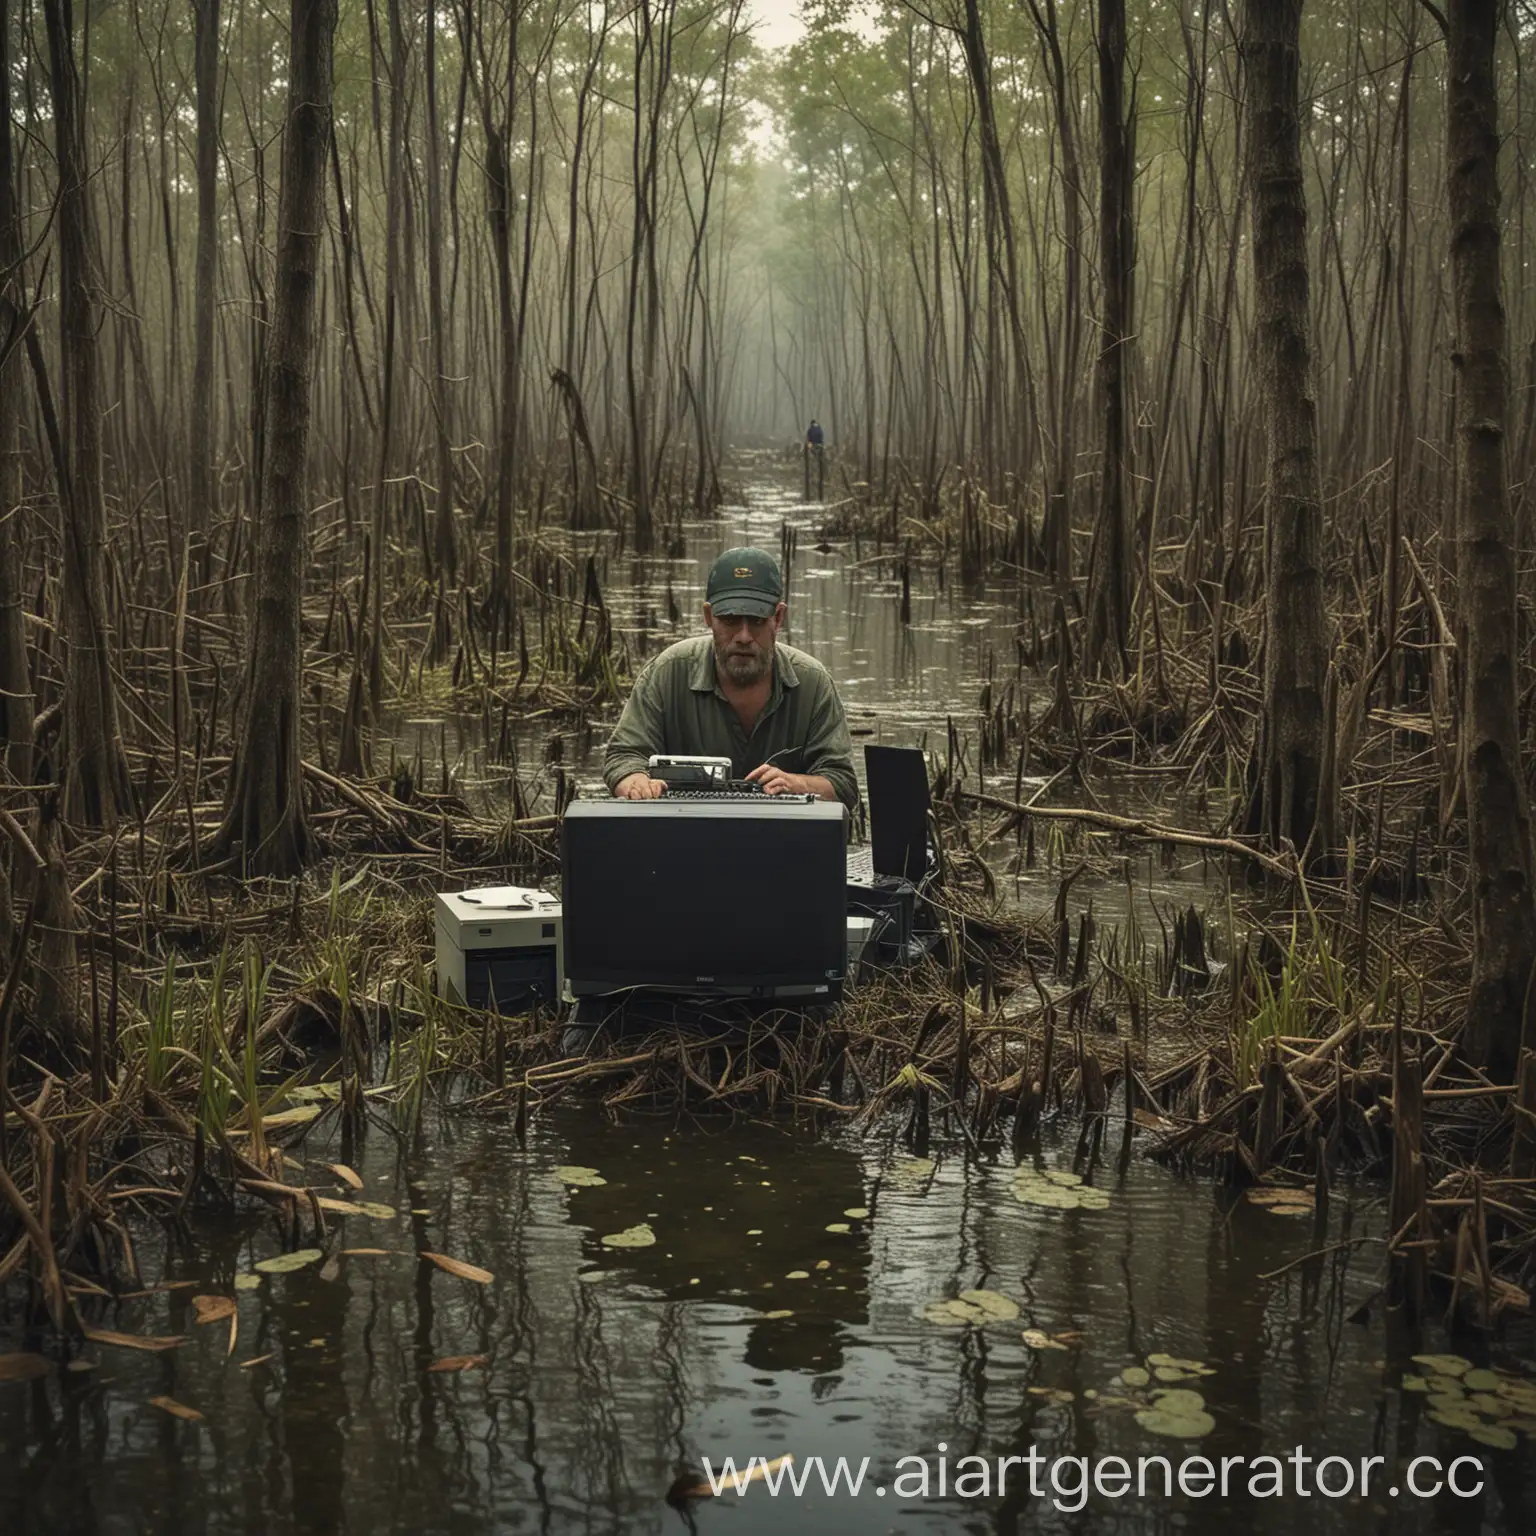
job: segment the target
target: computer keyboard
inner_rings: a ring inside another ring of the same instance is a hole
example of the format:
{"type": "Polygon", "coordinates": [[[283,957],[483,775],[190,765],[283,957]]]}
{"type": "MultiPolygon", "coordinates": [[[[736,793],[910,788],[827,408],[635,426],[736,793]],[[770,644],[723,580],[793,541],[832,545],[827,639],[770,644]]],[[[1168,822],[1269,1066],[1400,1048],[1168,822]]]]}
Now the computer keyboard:
{"type": "Polygon", "coordinates": [[[811,802],[819,798],[812,794],[785,793],[769,796],[756,783],[735,789],[667,788],[660,802],[685,800],[691,802],[740,802],[750,799],[756,799],[795,803],[811,802]]]}

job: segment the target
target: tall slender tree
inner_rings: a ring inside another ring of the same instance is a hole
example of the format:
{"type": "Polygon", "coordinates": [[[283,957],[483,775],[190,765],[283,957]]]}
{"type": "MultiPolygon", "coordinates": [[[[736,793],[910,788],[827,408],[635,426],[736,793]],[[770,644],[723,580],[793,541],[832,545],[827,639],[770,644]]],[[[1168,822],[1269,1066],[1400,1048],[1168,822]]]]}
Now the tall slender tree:
{"type": "Polygon", "coordinates": [[[303,653],[302,618],[308,456],[316,302],[321,234],[325,224],[325,177],[332,125],[332,62],[338,0],[291,0],[288,103],[277,220],[273,318],[263,366],[264,402],[260,490],[255,519],[255,600],[242,725],[231,777],[231,798],[216,844],[222,852],[240,847],[248,873],[284,876],[298,872],[314,854],[302,798],[300,693],[303,653]]]}
{"type": "Polygon", "coordinates": [[[1098,0],[1098,39],[1100,111],[1100,259],[1103,313],[1098,369],[1103,417],[1103,462],[1099,508],[1090,549],[1087,622],[1084,644],[1085,670],[1125,670],[1131,602],[1131,568],[1128,553],[1126,480],[1128,443],[1126,354],[1132,330],[1132,296],[1134,249],[1132,213],[1132,150],[1125,106],[1126,17],[1124,0],[1098,0]]]}
{"type": "Polygon", "coordinates": [[[1530,817],[1522,766],[1518,695],[1516,529],[1508,491],[1505,441],[1508,416],[1506,321],[1500,278],[1501,242],[1498,115],[1495,52],[1502,8],[1500,0],[1451,0],[1447,14],[1447,178],[1456,333],[1452,358],[1455,375],[1456,524],[1464,653],[1463,754],[1472,888],[1473,966],[1465,1047],[1472,1060],[1507,1075],[1536,1033],[1525,1025],[1525,1003],[1536,953],[1536,930],[1530,817]]]}
{"type": "Polygon", "coordinates": [[[214,507],[213,472],[216,450],[214,429],[216,394],[214,388],[215,293],[217,272],[217,223],[218,83],[220,0],[193,0],[195,31],[197,219],[194,308],[194,365],[190,404],[189,471],[190,529],[205,535],[212,524],[214,507]]]}
{"type": "Polygon", "coordinates": [[[64,407],[61,437],[65,448],[59,487],[63,541],[62,628],[67,647],[60,757],[64,789],[62,807],[64,819],[93,827],[112,826],[131,798],[112,673],[113,638],[105,582],[106,517],[102,466],[102,429],[97,352],[99,282],[92,229],[83,93],[75,60],[71,0],[44,0],[58,174],[57,230],[60,330],[64,407]]]}
{"type": "Polygon", "coordinates": [[[1321,568],[1322,517],[1312,356],[1305,185],[1302,166],[1299,79],[1302,0],[1244,0],[1242,46],[1246,116],[1246,163],[1251,208],[1255,322],[1253,340],[1267,467],[1263,705],[1253,763],[1249,825],[1275,843],[1288,839],[1300,853],[1317,839],[1316,853],[1332,840],[1330,789],[1323,781],[1327,654],[1321,568]]]}

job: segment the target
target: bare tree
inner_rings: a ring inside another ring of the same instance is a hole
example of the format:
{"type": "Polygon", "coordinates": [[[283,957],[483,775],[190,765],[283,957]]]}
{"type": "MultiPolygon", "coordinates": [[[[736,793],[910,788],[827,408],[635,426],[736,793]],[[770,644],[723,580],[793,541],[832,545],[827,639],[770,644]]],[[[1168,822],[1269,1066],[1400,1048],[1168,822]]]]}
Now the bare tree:
{"type": "Polygon", "coordinates": [[[265,361],[263,448],[255,536],[255,600],[243,723],[236,750],[230,802],[216,844],[222,853],[240,845],[248,873],[291,876],[314,854],[302,798],[300,692],[303,652],[302,618],[308,455],[316,293],[321,232],[325,222],[325,174],[331,133],[333,41],[337,15],[337,0],[291,0],[288,116],[284,135],[276,240],[275,301],[265,361]]]}
{"type": "Polygon", "coordinates": [[[1508,412],[1506,325],[1500,278],[1501,233],[1495,48],[1501,0],[1451,0],[1448,10],[1447,166],[1456,333],[1452,361],[1456,375],[1456,522],[1465,664],[1462,742],[1473,904],[1473,969],[1464,1044],[1470,1058],[1509,1077],[1520,1055],[1526,998],[1536,946],[1530,818],[1521,759],[1517,683],[1516,530],[1508,492],[1505,447],[1508,412]]]}
{"type": "Polygon", "coordinates": [[[215,455],[214,325],[217,264],[217,163],[219,124],[217,83],[219,52],[220,0],[192,0],[195,23],[195,54],[197,131],[196,152],[198,210],[194,310],[194,363],[190,409],[189,469],[190,527],[204,533],[212,525],[214,509],[213,466],[215,455]]]}
{"type": "Polygon", "coordinates": [[[1317,837],[1319,853],[1333,841],[1328,787],[1323,781],[1327,653],[1320,563],[1322,520],[1312,359],[1306,199],[1300,148],[1299,74],[1302,0],[1244,0],[1242,44],[1252,228],[1255,320],[1253,342],[1266,452],[1265,609],[1263,706],[1255,749],[1250,825],[1274,842],[1289,839],[1300,852],[1317,837]]]}

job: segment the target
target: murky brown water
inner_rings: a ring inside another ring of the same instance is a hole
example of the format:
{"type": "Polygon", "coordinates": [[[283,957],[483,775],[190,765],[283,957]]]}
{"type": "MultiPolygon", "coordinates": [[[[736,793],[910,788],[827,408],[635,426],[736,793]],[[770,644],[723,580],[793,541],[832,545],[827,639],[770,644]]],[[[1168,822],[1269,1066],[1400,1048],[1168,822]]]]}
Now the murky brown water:
{"type": "MultiPolygon", "coordinates": [[[[232,1288],[283,1245],[270,1217],[198,1218],[193,1229],[141,1234],[145,1274],[195,1283],[92,1312],[96,1326],[189,1338],[162,1355],[89,1344],[90,1369],[0,1388],[0,1532],[487,1532],[829,1532],[1079,1530],[1518,1532],[1536,1529],[1530,1445],[1499,1451],[1430,1418],[1426,1395],[1400,1386],[1409,1344],[1389,1337],[1379,1311],[1346,1320],[1376,1290],[1380,1245],[1363,1241],[1276,1276],[1319,1243],[1380,1236],[1383,1197],[1369,1186],[1337,1199],[1327,1233],[1136,1157],[1117,1169],[1118,1125],[1108,1134],[1110,1161],[1077,1168],[1109,1196],[1105,1209],[1052,1210],[1016,1199],[1011,1160],[938,1147],[926,1168],[885,1139],[854,1139],[834,1125],[613,1123],[574,1107],[535,1120],[522,1149],[505,1121],[434,1112],[426,1144],[404,1153],[377,1127],[356,1159],[369,1198],[396,1214],[347,1217],[333,1247],[381,1248],[232,1288]],[[1042,1499],[1016,1466],[1004,1495],[956,1484],[962,1456],[1136,1457],[1289,1457],[1298,1444],[1314,1457],[1384,1457],[1370,1497],[1078,1497],[1075,1468],[1044,1469],[1042,1499]],[[771,1497],[763,1485],[678,1512],[663,1497],[682,1467],[785,1454],[863,1469],[863,1492],[771,1497]],[[1140,1425],[1113,1378],[1158,1353],[1200,1362],[1211,1373],[1178,1382],[1201,1393],[1214,1424],[1197,1442],[1162,1438],[1140,1425]],[[1485,1485],[1476,1498],[1388,1496],[1417,1455],[1474,1456],[1462,1476],[1485,1485]],[[929,1303],[975,1287],[1002,1294],[1020,1315],[983,1326],[942,1326],[923,1317],[929,1303]],[[240,1336],[231,1357],[226,1323],[196,1327],[189,1298],[198,1292],[237,1295],[240,1336]],[[444,1252],[492,1272],[486,1286],[449,1275],[417,1254],[444,1252]],[[622,1250],[600,1239],[646,1222],[655,1245],[622,1250]],[[574,1189],[553,1171],[569,1163],[599,1170],[603,1185],[574,1189]],[[162,1394],[204,1415],[186,1423],[149,1402],[162,1394]],[[482,1354],[474,1370],[432,1373],[434,1361],[482,1354]],[[1067,1348],[1035,1348],[1023,1334],[1067,1335],[1067,1348]],[[926,1459],[929,1494],[919,1495],[910,1456],[926,1459]]],[[[862,739],[912,744],[971,707],[989,646],[1004,665],[1016,599],[1005,585],[976,594],[917,592],[908,628],[889,567],[811,549],[820,517],[787,485],[754,484],[753,506],[697,528],[688,560],[634,565],[632,588],[608,594],[619,619],[653,648],[691,627],[709,560],[725,543],[754,541],[776,550],[786,516],[803,528],[791,588],[793,639],[828,662],[862,739]],[[668,576],[686,619],[676,632],[654,616],[668,576]]],[[[1128,910],[1153,927],[1145,902],[1223,904],[1198,858],[1170,870],[1137,860],[1128,910]]],[[[443,726],[458,780],[472,793],[495,794],[495,774],[469,721],[443,726]]],[[[1536,1374],[1536,1342],[1526,1327],[1477,1362],[1536,1374]]],[[[1004,883],[1029,910],[1054,897],[1055,875],[1027,869],[1004,883]]],[[[1073,1141],[1061,1127],[1039,1157],[1042,1168],[1071,1169],[1073,1141]]],[[[1123,882],[1074,888],[1113,921],[1123,882]]],[[[15,1312],[0,1312],[0,1352],[25,1345],[15,1312]]],[[[321,1183],[328,1151],[317,1141],[302,1178],[321,1183]]]]}

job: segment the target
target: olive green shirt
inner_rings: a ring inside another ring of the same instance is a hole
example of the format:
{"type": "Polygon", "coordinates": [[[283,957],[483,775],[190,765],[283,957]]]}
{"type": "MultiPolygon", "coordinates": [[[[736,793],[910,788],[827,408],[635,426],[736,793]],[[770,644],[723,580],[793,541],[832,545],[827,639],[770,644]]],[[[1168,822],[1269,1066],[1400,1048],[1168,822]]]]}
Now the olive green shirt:
{"type": "Polygon", "coordinates": [[[604,777],[611,792],[628,774],[646,771],[652,754],[696,754],[730,758],[735,779],[767,761],[792,774],[814,774],[828,778],[839,800],[854,809],[859,799],[850,736],[842,704],[828,671],[810,655],[781,642],[775,645],[771,696],[749,737],[718,684],[712,636],[707,633],[675,643],[651,660],[640,673],[605,752],[604,777]]]}

